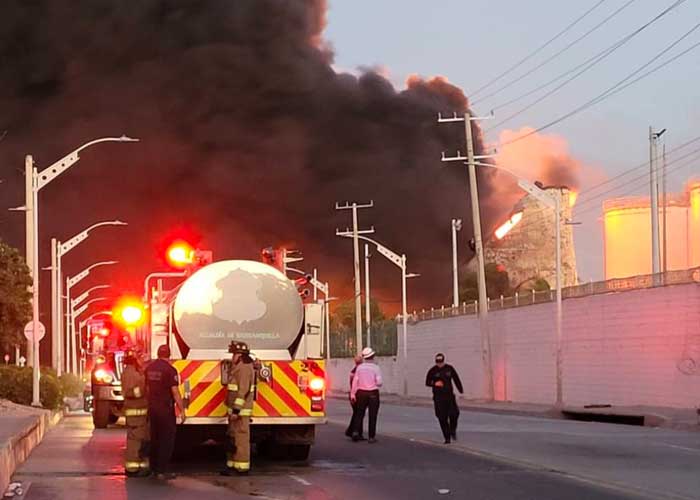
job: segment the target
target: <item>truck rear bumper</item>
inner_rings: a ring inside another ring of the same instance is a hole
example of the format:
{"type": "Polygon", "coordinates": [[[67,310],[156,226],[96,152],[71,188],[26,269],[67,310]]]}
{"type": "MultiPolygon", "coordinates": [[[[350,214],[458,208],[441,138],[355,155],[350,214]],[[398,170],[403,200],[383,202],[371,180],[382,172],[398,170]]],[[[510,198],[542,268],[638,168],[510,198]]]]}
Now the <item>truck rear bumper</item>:
{"type": "Polygon", "coordinates": [[[122,393],[121,385],[114,386],[100,385],[96,385],[92,387],[92,393],[94,400],[105,401],[123,402],[124,400],[122,393]]]}
{"type": "MultiPolygon", "coordinates": [[[[251,417],[251,425],[318,425],[327,423],[327,418],[325,417],[251,417]]],[[[218,424],[225,425],[229,422],[227,417],[188,417],[184,425],[214,425],[218,424]]]]}

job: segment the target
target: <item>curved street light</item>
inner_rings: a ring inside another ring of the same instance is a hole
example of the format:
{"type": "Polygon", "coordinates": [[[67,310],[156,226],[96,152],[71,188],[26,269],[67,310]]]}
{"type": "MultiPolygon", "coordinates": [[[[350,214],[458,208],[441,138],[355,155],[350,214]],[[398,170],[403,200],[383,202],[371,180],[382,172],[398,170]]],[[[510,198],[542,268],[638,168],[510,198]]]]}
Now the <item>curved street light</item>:
{"type": "MultiPolygon", "coordinates": [[[[139,139],[136,139],[123,135],[119,137],[104,137],[87,142],[39,173],[31,155],[25,155],[25,204],[22,209],[25,213],[26,247],[26,262],[31,272],[32,278],[32,332],[39,332],[39,255],[38,244],[39,240],[38,227],[38,194],[40,190],[73,165],[80,159],[80,152],[96,144],[104,142],[135,142],[139,139]]],[[[33,368],[33,381],[32,406],[41,406],[39,390],[40,363],[39,356],[39,337],[35,335],[33,340],[28,343],[27,351],[29,360],[33,368]]]]}
{"type": "MultiPolygon", "coordinates": [[[[402,350],[404,363],[407,364],[407,300],[406,283],[407,279],[420,276],[419,274],[413,273],[407,273],[407,260],[405,254],[399,255],[378,242],[364,235],[357,235],[358,238],[373,244],[376,248],[377,252],[385,257],[401,269],[402,277],[402,338],[403,348],[402,350]]],[[[407,366],[404,367],[403,374],[403,392],[407,395],[407,366]]],[[[337,232],[335,235],[350,238],[354,237],[352,232],[337,232]]]]}
{"type": "Polygon", "coordinates": [[[74,313],[72,305],[70,292],[72,287],[88,276],[93,269],[100,266],[111,265],[117,264],[119,261],[101,261],[92,264],[74,276],[66,278],[66,309],[67,313],[66,322],[67,348],[66,346],[66,371],[70,371],[75,374],[77,369],[76,358],[76,348],[74,336],[75,335],[74,322],[74,313]]]}
{"type": "Polygon", "coordinates": [[[52,276],[52,364],[57,371],[57,375],[61,375],[64,354],[63,352],[63,341],[64,337],[63,326],[63,310],[61,298],[63,294],[63,286],[62,257],[82,242],[88,238],[90,232],[98,227],[107,226],[124,226],[129,224],[120,220],[114,220],[110,221],[102,221],[91,225],[65,242],[61,242],[54,238],[51,239],[52,262],[51,266],[52,276]]]}

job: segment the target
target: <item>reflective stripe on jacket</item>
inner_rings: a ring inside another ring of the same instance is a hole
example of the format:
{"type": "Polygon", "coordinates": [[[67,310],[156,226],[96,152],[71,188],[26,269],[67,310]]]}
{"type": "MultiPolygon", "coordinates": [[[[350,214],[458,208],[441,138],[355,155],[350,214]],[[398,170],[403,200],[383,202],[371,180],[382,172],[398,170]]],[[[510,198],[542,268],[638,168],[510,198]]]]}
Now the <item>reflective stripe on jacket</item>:
{"type": "Polygon", "coordinates": [[[229,408],[229,413],[235,413],[244,416],[248,416],[252,415],[252,411],[255,391],[255,371],[252,363],[246,363],[241,361],[230,368],[227,398],[227,405],[229,408]]]}
{"type": "Polygon", "coordinates": [[[145,378],[144,374],[140,372],[132,365],[126,365],[122,375],[122,388],[124,399],[125,416],[139,416],[147,414],[132,415],[128,413],[130,409],[143,410],[147,409],[147,401],[145,397],[145,378]]]}

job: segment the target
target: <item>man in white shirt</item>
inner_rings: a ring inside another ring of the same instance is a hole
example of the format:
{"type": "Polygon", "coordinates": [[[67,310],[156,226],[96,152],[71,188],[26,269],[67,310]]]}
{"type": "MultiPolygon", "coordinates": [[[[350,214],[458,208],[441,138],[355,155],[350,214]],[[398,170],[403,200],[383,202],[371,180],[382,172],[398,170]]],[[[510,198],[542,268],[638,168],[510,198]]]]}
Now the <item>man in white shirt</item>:
{"type": "Polygon", "coordinates": [[[357,366],[353,379],[351,391],[351,400],[356,406],[354,417],[353,430],[352,437],[353,441],[359,441],[362,434],[365,411],[369,408],[368,439],[368,443],[375,443],[377,417],[380,404],[379,393],[379,387],[381,387],[383,382],[380,368],[374,362],[375,352],[369,347],[365,347],[362,352],[363,363],[357,366]]]}

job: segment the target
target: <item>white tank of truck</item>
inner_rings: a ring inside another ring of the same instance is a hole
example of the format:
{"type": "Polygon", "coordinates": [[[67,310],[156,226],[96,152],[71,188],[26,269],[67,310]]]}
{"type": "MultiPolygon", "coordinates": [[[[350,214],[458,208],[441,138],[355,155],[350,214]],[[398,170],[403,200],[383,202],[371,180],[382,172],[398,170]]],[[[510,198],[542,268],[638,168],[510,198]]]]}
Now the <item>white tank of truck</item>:
{"type": "Polygon", "coordinates": [[[228,260],[214,263],[200,269],[187,279],[178,292],[174,305],[174,317],[176,328],[182,340],[190,350],[188,358],[205,358],[227,349],[230,341],[245,341],[257,355],[284,359],[301,332],[304,319],[304,306],[295,284],[276,268],[260,262],[241,260],[228,260]]]}

